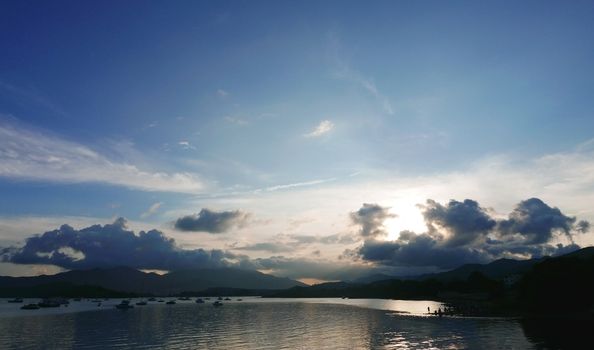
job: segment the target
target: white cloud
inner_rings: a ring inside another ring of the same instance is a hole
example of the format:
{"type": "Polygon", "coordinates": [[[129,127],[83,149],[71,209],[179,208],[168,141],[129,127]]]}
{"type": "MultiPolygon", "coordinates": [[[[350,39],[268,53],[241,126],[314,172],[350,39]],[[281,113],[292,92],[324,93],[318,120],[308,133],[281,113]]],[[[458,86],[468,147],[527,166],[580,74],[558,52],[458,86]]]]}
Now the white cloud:
{"type": "MultiPolygon", "coordinates": [[[[315,180],[304,182],[295,183],[280,185],[273,186],[265,188],[264,191],[268,192],[272,192],[280,190],[290,189],[300,187],[312,186],[324,183],[331,182],[336,180],[336,178],[330,178],[328,179],[323,179],[315,180]]],[[[258,193],[263,191],[260,189],[255,191],[255,193],[258,193]]]]}
{"type": "Polygon", "coordinates": [[[224,98],[228,96],[229,94],[230,93],[222,89],[218,89],[217,91],[217,95],[222,98],[224,98]]]}
{"type": "Polygon", "coordinates": [[[143,212],[140,216],[143,219],[151,216],[155,214],[159,209],[163,203],[161,202],[156,202],[149,207],[147,211],[143,212]]]}
{"type": "Polygon", "coordinates": [[[247,125],[248,123],[248,121],[244,119],[230,116],[227,116],[223,119],[229,123],[241,126],[247,125]]]}
{"type": "Polygon", "coordinates": [[[310,138],[313,137],[319,137],[329,132],[334,129],[334,124],[332,121],[328,120],[323,120],[317,125],[315,129],[308,133],[303,136],[310,138]]]}
{"type": "Polygon", "coordinates": [[[17,179],[68,183],[97,182],[123,186],[148,191],[157,191],[191,193],[196,193],[204,190],[204,184],[196,174],[184,172],[170,173],[140,169],[136,165],[120,161],[115,161],[82,144],[64,139],[44,131],[30,129],[17,125],[10,125],[0,120],[0,176],[17,179]]]}
{"type": "Polygon", "coordinates": [[[178,143],[179,146],[186,150],[195,150],[196,148],[196,147],[192,145],[189,141],[185,140],[180,140],[178,143]]]}

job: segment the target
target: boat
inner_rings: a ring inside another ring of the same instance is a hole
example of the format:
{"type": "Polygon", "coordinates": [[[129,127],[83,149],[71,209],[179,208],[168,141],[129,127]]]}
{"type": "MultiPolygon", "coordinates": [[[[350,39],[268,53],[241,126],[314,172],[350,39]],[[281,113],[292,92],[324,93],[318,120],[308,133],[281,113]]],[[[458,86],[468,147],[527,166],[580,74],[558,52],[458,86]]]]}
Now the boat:
{"type": "Polygon", "coordinates": [[[237,301],[242,301],[242,299],[240,298],[238,298],[237,301]]]}
{"type": "Polygon", "coordinates": [[[136,305],[143,306],[147,305],[147,301],[143,300],[142,300],[138,302],[136,302],[136,305]]]}
{"type": "Polygon", "coordinates": [[[35,310],[41,308],[36,304],[25,304],[27,305],[23,305],[20,309],[27,310],[35,310]]]}
{"type": "Polygon", "coordinates": [[[147,300],[153,302],[157,300],[156,298],[152,297],[147,300]]]}
{"type": "Polygon", "coordinates": [[[191,299],[188,297],[179,297],[178,300],[187,301],[191,299]]]}
{"type": "Polygon", "coordinates": [[[217,299],[217,300],[222,301],[223,299],[223,298],[219,296],[217,299]]]}
{"type": "Polygon", "coordinates": [[[222,302],[217,300],[217,302],[216,300],[213,304],[213,306],[218,307],[223,306],[223,303],[222,302]]]}
{"type": "Polygon", "coordinates": [[[57,301],[52,299],[46,299],[48,298],[44,299],[40,302],[37,305],[42,308],[56,307],[60,307],[61,303],[57,301]]]}
{"type": "Polygon", "coordinates": [[[200,298],[197,298],[195,302],[200,304],[204,303],[204,300],[200,298]]]}
{"type": "Polygon", "coordinates": [[[230,301],[231,299],[228,297],[223,300],[227,301],[230,301]]]}
{"type": "Polygon", "coordinates": [[[133,305],[130,305],[130,301],[128,300],[123,300],[120,302],[121,303],[114,306],[117,307],[115,308],[124,310],[133,308],[133,305]]]}
{"type": "Polygon", "coordinates": [[[176,304],[175,300],[170,300],[165,303],[168,305],[172,305],[176,304]]]}
{"type": "Polygon", "coordinates": [[[8,303],[22,303],[23,301],[23,299],[21,298],[16,298],[8,300],[8,303]]]}
{"type": "Polygon", "coordinates": [[[159,299],[158,302],[161,303],[166,302],[162,299],[159,299]]]}

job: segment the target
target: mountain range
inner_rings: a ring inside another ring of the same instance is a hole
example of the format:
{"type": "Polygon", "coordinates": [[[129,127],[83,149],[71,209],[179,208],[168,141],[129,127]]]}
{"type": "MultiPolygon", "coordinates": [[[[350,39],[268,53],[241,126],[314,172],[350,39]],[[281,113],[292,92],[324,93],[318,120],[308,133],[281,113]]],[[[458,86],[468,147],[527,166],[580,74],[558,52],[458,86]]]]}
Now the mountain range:
{"type": "Polygon", "coordinates": [[[306,284],[287,278],[281,278],[256,271],[232,268],[192,269],[175,271],[165,274],[147,273],[128,267],[116,267],[112,268],[83,270],[75,270],[52,275],[45,275],[30,277],[0,277],[0,294],[5,290],[20,290],[56,284],[66,284],[78,286],[94,286],[114,291],[141,294],[167,295],[193,291],[197,292],[213,288],[227,288],[273,290],[285,289],[297,286],[307,286],[306,284]]]}

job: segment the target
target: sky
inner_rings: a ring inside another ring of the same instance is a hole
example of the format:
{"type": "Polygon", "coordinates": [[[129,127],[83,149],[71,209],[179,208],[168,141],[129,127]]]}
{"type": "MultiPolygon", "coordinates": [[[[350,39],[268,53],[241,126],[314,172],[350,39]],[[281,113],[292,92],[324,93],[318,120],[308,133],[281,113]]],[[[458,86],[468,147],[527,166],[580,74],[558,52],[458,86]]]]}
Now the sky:
{"type": "Polygon", "coordinates": [[[464,263],[484,263],[500,258],[526,258],[559,254],[594,244],[594,235],[588,223],[594,219],[594,4],[590,1],[181,1],[170,3],[155,1],[2,1],[0,9],[0,275],[32,275],[81,268],[128,265],[147,270],[171,270],[188,267],[236,266],[312,282],[355,278],[372,273],[407,275],[451,269],[464,263]]]}

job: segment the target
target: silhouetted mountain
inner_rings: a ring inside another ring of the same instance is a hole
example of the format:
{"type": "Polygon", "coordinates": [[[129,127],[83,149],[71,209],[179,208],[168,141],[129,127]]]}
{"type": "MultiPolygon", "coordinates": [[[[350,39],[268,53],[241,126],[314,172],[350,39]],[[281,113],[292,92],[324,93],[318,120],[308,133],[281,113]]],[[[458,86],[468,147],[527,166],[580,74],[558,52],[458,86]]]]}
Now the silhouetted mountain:
{"type": "Polygon", "coordinates": [[[43,284],[25,287],[16,287],[0,288],[0,297],[16,297],[16,296],[25,298],[40,297],[79,297],[83,296],[89,298],[120,297],[132,297],[137,296],[133,293],[120,292],[100,287],[87,285],[78,285],[67,282],[54,282],[56,283],[43,284]]]}
{"type": "Polygon", "coordinates": [[[398,277],[384,274],[373,274],[367,276],[361,277],[351,281],[349,282],[356,283],[368,283],[385,280],[394,279],[398,277]]]}
{"type": "Polygon", "coordinates": [[[591,297],[594,293],[594,247],[588,247],[562,256],[518,261],[509,259],[501,259],[485,265],[477,264],[464,265],[451,271],[428,275],[418,276],[417,278],[387,279],[366,283],[328,283],[306,287],[294,287],[272,295],[278,297],[339,297],[344,296],[354,298],[429,299],[446,301],[456,309],[458,313],[473,315],[516,315],[526,313],[537,315],[547,314],[576,316],[587,319],[594,317],[594,301],[591,297]],[[513,283],[505,283],[508,276],[514,276],[513,283]]]}
{"type": "Polygon", "coordinates": [[[0,277],[0,290],[12,288],[29,288],[41,285],[57,283],[69,283],[73,285],[82,285],[95,286],[116,291],[143,294],[175,294],[185,291],[199,291],[212,288],[269,289],[284,289],[296,286],[306,286],[303,283],[286,278],[280,278],[255,271],[231,268],[207,269],[198,269],[174,271],[164,275],[160,275],[153,273],[145,273],[132,268],[124,267],[103,269],[77,270],[51,275],[46,275],[31,277],[0,277]]]}
{"type": "Polygon", "coordinates": [[[479,272],[491,279],[500,280],[510,275],[519,274],[523,274],[530,270],[535,264],[547,258],[540,259],[519,260],[507,259],[499,259],[487,264],[466,264],[450,271],[438,273],[420,275],[411,278],[416,279],[434,279],[442,281],[465,280],[474,272],[479,272]]]}

